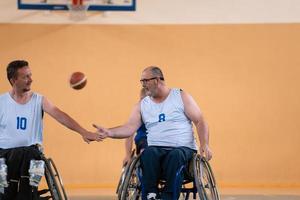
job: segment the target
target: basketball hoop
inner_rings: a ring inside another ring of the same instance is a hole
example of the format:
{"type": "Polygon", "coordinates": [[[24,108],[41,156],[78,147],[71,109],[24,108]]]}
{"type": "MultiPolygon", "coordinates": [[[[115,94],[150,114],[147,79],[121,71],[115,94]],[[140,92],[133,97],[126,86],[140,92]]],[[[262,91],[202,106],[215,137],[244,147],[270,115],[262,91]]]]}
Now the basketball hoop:
{"type": "Polygon", "coordinates": [[[87,12],[89,5],[90,5],[89,0],[69,0],[68,7],[70,12],[70,16],[69,17],[71,20],[78,21],[85,19],[87,16],[87,12]]]}

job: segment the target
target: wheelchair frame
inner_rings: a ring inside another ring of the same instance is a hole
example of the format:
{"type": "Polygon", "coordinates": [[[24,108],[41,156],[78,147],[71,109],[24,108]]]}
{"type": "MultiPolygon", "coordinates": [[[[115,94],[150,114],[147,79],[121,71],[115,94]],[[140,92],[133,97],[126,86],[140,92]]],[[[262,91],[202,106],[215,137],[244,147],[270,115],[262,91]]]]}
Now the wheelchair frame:
{"type": "Polygon", "coordinates": [[[51,197],[47,196],[47,198],[51,198],[54,200],[68,200],[68,198],[65,190],[63,184],[62,180],[55,165],[53,160],[50,158],[46,158],[44,154],[40,154],[42,159],[45,163],[45,178],[47,183],[48,189],[44,190],[41,191],[42,194],[49,192],[50,192],[51,197]]]}
{"type": "MultiPolygon", "coordinates": [[[[204,200],[220,200],[220,198],[217,187],[215,179],[210,165],[206,159],[198,154],[194,154],[192,159],[190,162],[188,168],[192,167],[192,170],[189,170],[189,179],[184,179],[183,181],[181,190],[176,192],[180,192],[185,200],[189,200],[190,193],[193,193],[193,199],[197,199],[204,200]],[[186,183],[192,183],[194,187],[186,187],[186,183]]],[[[118,192],[118,200],[138,200],[142,199],[142,194],[143,186],[141,181],[142,175],[142,171],[140,167],[140,155],[133,157],[127,169],[124,173],[126,175],[122,185],[119,190],[121,190],[120,195],[118,192]]],[[[187,166],[183,166],[177,171],[174,189],[175,194],[178,183],[179,177],[183,171],[187,166]]],[[[159,189],[164,185],[160,183],[159,189]]]]}

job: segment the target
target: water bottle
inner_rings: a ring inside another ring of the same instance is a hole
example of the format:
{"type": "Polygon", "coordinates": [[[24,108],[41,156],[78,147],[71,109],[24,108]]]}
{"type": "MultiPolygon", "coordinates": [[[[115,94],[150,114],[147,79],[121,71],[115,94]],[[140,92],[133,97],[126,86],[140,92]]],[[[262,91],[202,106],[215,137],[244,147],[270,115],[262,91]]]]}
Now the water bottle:
{"type": "Polygon", "coordinates": [[[45,164],[43,160],[32,160],[30,161],[29,176],[29,184],[32,186],[38,187],[39,183],[40,183],[41,179],[44,175],[45,169],[45,164]]]}
{"type": "Polygon", "coordinates": [[[5,158],[0,158],[0,193],[4,193],[4,187],[8,187],[7,176],[7,166],[5,162],[5,158]]]}

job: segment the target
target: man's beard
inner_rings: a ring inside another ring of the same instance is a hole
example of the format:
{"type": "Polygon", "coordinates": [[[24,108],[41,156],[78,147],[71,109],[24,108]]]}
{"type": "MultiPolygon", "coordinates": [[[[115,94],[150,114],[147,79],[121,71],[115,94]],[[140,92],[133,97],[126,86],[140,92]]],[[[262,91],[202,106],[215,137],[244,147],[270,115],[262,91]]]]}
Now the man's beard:
{"type": "Polygon", "coordinates": [[[154,94],[152,91],[148,90],[146,92],[146,96],[153,97],[153,93],[154,94]]]}
{"type": "Polygon", "coordinates": [[[26,92],[30,91],[30,87],[28,88],[23,88],[23,90],[21,91],[26,92]]]}

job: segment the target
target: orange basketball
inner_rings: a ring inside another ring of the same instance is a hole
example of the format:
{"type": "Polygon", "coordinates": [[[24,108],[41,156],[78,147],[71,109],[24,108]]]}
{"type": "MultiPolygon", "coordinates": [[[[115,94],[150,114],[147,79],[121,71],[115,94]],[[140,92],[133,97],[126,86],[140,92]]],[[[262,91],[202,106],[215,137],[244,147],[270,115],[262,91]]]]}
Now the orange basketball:
{"type": "Polygon", "coordinates": [[[84,88],[87,82],[87,79],[84,73],[80,72],[75,72],[73,73],[72,74],[70,78],[70,86],[74,89],[78,90],[83,88],[83,86],[84,88]]]}

